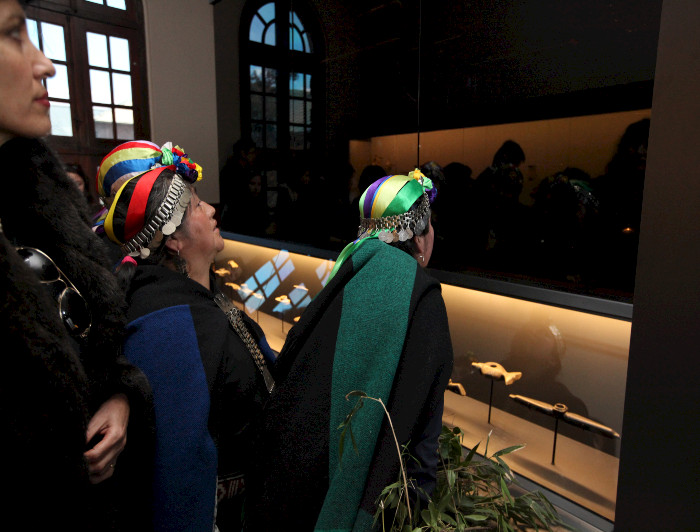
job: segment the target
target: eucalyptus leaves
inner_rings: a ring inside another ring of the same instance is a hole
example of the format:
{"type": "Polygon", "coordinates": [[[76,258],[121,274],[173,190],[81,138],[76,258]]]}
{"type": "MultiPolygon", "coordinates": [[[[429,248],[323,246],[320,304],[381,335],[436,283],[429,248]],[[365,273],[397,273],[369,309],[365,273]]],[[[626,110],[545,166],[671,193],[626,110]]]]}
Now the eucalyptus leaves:
{"type": "MultiPolygon", "coordinates": [[[[459,427],[450,428],[443,425],[439,441],[439,464],[437,474],[437,485],[431,496],[415,497],[416,492],[421,490],[413,485],[412,479],[406,479],[404,463],[412,458],[396,444],[401,464],[401,476],[398,481],[386,487],[379,496],[375,518],[375,527],[384,532],[453,531],[476,531],[495,530],[502,532],[525,530],[552,530],[552,525],[567,530],[572,529],[561,521],[555,509],[541,492],[527,492],[519,496],[512,495],[509,487],[517,483],[512,472],[502,457],[525,447],[521,445],[509,447],[488,455],[488,437],[482,457],[476,453],[481,443],[476,445],[464,456],[462,443],[463,433],[459,427]]],[[[349,400],[352,395],[359,399],[341,426],[339,450],[341,460],[346,436],[350,435],[354,448],[356,446],[351,423],[362,407],[365,399],[380,402],[391,424],[390,418],[381,400],[371,397],[360,391],[352,391],[345,398],[349,400]]]]}

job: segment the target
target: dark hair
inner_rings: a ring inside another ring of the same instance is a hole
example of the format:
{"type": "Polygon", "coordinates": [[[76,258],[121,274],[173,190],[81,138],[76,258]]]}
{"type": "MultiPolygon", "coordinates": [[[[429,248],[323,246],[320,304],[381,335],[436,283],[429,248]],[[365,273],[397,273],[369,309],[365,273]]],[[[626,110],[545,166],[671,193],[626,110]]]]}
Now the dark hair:
{"type": "MultiPolygon", "coordinates": [[[[144,225],[154,217],[164,200],[175,175],[172,170],[167,169],[162,171],[155,181],[148,198],[145,213],[144,225]]],[[[113,220],[114,230],[119,239],[123,239],[123,228],[126,218],[132,194],[141,176],[133,179],[126,184],[120,196],[120,200],[114,208],[113,220]]],[[[167,262],[172,262],[177,264],[179,257],[168,251],[166,244],[169,236],[163,238],[158,247],[150,249],[149,257],[136,259],[140,264],[161,265],[167,262]]],[[[122,262],[117,268],[117,277],[122,287],[126,292],[135,272],[137,266],[130,262],[122,262]]],[[[183,228],[188,214],[185,210],[179,229],[183,228]]]]}
{"type": "Polygon", "coordinates": [[[506,164],[512,164],[517,166],[526,160],[524,152],[519,144],[512,140],[506,140],[494,155],[492,166],[498,166],[506,164]]]}
{"type": "MultiPolygon", "coordinates": [[[[424,224],[424,228],[422,232],[418,233],[414,233],[414,237],[405,241],[399,241],[390,243],[390,245],[403,251],[412,256],[413,256],[416,251],[414,239],[417,236],[425,235],[429,230],[429,224],[431,216],[431,209],[429,208],[423,218],[424,224]]],[[[415,211],[422,202],[422,197],[421,195],[408,210],[407,212],[415,211]]]]}

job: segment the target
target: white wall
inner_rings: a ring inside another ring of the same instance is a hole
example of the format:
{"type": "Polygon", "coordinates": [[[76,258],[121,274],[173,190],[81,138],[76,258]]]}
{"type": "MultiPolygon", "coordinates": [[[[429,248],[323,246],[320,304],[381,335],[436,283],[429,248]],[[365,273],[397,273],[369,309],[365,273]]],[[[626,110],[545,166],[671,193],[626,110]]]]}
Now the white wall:
{"type": "Polygon", "coordinates": [[[143,0],[149,91],[149,104],[152,141],[160,145],[168,141],[179,145],[204,169],[204,179],[197,185],[200,197],[209,203],[219,203],[218,172],[219,163],[217,129],[215,59],[213,9],[209,2],[186,0],[143,0]]]}

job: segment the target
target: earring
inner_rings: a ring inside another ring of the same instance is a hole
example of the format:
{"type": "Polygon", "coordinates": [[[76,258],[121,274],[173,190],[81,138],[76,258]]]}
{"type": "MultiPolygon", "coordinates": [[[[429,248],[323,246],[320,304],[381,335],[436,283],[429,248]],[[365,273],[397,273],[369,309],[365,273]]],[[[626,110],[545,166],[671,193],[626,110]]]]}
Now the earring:
{"type": "Polygon", "coordinates": [[[424,263],[424,257],[423,255],[419,255],[421,263],[424,263]]]}
{"type": "Polygon", "coordinates": [[[181,258],[180,255],[180,251],[178,248],[178,252],[177,259],[175,259],[175,264],[178,272],[184,275],[188,278],[190,278],[189,273],[187,268],[187,264],[186,260],[181,258]]]}

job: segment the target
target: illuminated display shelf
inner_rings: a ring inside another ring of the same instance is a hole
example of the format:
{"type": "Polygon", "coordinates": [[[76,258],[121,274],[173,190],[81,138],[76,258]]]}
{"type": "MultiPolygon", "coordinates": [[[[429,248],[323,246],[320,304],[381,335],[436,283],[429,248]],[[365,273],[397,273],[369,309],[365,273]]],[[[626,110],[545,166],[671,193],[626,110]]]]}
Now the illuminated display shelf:
{"type": "MultiPolygon", "coordinates": [[[[507,457],[507,461],[516,473],[582,508],[604,522],[614,519],[619,457],[619,440],[600,437],[564,422],[559,423],[555,465],[551,465],[555,418],[514,404],[507,396],[512,392],[550,403],[565,402],[572,412],[586,416],[621,433],[632,308],[629,304],[445,272],[431,272],[441,281],[455,357],[452,379],[465,387],[467,397],[446,391],[444,422],[462,427],[466,434],[465,446],[470,447],[481,441],[492,431],[489,452],[520,443],[526,444],[525,448],[507,457]],[[486,378],[470,365],[472,361],[503,363],[508,371],[522,371],[523,377],[511,386],[486,378]],[[490,382],[494,382],[491,423],[487,423],[490,382]],[[556,370],[543,371],[551,366],[556,370]]],[[[325,285],[337,253],[223,232],[226,243],[215,264],[226,294],[261,325],[272,348],[279,352],[289,330],[311,300],[325,285]]]]}

